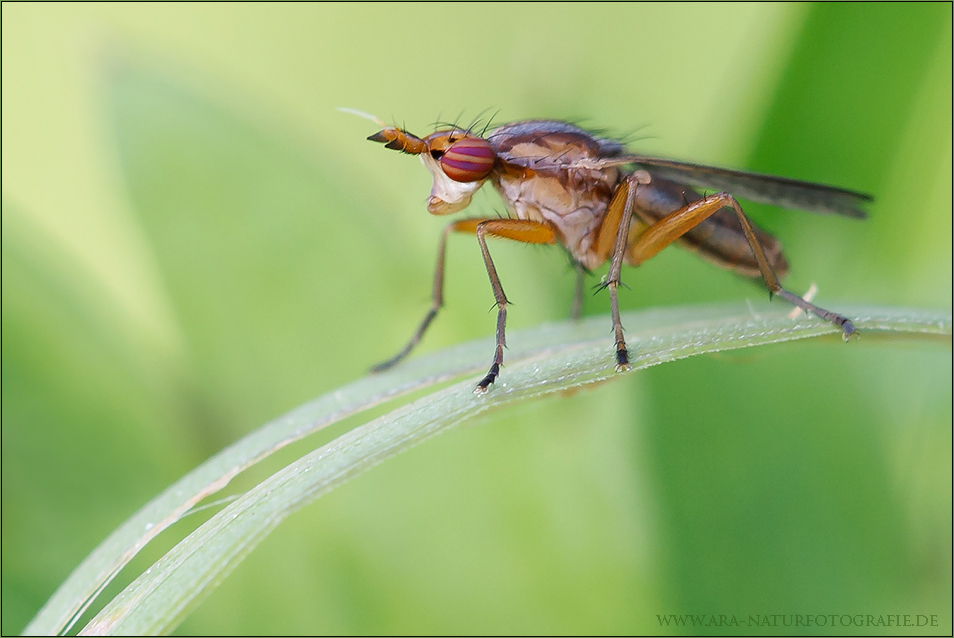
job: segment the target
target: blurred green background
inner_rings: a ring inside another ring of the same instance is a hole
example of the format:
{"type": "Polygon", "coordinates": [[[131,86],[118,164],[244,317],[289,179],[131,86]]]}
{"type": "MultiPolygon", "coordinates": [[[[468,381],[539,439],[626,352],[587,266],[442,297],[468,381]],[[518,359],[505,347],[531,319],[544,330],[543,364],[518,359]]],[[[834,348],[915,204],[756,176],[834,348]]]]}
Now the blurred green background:
{"type": "MultiPolygon", "coordinates": [[[[502,121],[546,117],[571,119],[629,137],[641,152],[781,174],[871,192],[878,198],[866,223],[747,205],[756,220],[782,237],[792,267],[788,287],[801,292],[817,281],[821,303],[837,311],[839,302],[950,308],[952,291],[951,5],[947,4],[831,5],[41,5],[2,4],[2,633],[17,633],[87,553],[147,500],[204,459],[269,419],[356,378],[401,347],[427,308],[438,234],[444,223],[423,209],[431,180],[418,162],[365,141],[374,124],[336,111],[338,105],[361,109],[425,135],[437,119],[469,121],[487,108],[502,121]]],[[[375,468],[287,520],[179,627],[182,634],[785,633],[790,627],[661,627],[662,614],[937,614],[938,626],[911,632],[951,633],[951,347],[865,343],[864,335],[850,345],[804,343],[669,364],[591,390],[494,413],[375,468]]],[[[625,276],[625,308],[765,298],[764,290],[674,249],[625,276]]],[[[567,316],[574,279],[562,252],[499,242],[491,247],[512,306],[510,328],[528,327],[567,316]]],[[[493,333],[492,297],[474,239],[460,236],[449,245],[446,309],[419,349],[423,352],[493,333]]],[[[187,519],[148,547],[105,593],[110,596],[198,522],[187,519]]],[[[809,627],[795,633],[897,633],[898,627],[809,627]]],[[[491,215],[503,205],[490,191],[475,198],[471,212],[491,215]]],[[[606,295],[587,299],[586,314],[607,313],[606,295]]],[[[293,458],[280,455],[233,492],[293,458]]]]}

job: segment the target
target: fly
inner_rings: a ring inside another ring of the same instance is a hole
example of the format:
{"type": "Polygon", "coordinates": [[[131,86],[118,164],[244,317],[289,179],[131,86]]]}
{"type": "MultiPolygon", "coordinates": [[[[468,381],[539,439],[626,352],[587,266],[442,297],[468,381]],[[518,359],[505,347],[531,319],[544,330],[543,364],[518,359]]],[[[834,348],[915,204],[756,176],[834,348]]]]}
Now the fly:
{"type": "Polygon", "coordinates": [[[439,244],[431,307],[409,342],[397,355],[373,368],[376,372],[388,369],[404,359],[418,343],[442,306],[446,240],[453,231],[476,235],[497,305],[496,347],[489,371],[478,383],[474,393],[485,393],[498,376],[503,362],[508,302],[486,243],[487,236],[533,244],[560,244],[570,253],[578,276],[572,315],[579,316],[585,274],[609,261],[609,272],[600,285],[610,296],[617,371],[629,368],[629,355],[623,333],[617,295],[622,265],[639,266],[675,241],[715,264],[751,278],[761,278],[771,293],[839,327],[846,342],[855,329],[849,318],[819,307],[781,287],[779,279],[789,270],[778,239],[751,223],[734,196],[791,209],[865,219],[864,206],[872,201],[872,196],[831,186],[779,177],[630,154],[619,141],[598,136],[565,121],[531,120],[501,125],[484,136],[455,126],[420,138],[399,127],[386,127],[368,138],[393,150],[418,156],[434,178],[426,209],[433,215],[447,215],[466,209],[474,195],[488,180],[501,195],[508,209],[509,218],[469,218],[451,222],[445,227],[439,244]],[[717,193],[703,196],[693,188],[714,189],[717,193]]]}

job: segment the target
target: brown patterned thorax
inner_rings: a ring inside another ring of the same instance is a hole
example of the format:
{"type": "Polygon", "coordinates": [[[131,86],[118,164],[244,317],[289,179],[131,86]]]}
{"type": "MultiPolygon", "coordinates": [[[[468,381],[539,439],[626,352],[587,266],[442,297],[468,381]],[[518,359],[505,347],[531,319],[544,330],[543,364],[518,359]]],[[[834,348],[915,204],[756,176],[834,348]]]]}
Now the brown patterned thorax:
{"type": "Polygon", "coordinates": [[[563,243],[573,256],[584,265],[591,268],[598,266],[598,258],[591,253],[592,244],[621,176],[619,168],[601,166],[600,161],[619,156],[624,150],[618,141],[600,138],[580,128],[566,122],[535,120],[507,124],[496,129],[486,137],[497,155],[498,163],[492,176],[494,185],[503,198],[511,215],[520,219],[549,222],[556,229],[563,243]]]}

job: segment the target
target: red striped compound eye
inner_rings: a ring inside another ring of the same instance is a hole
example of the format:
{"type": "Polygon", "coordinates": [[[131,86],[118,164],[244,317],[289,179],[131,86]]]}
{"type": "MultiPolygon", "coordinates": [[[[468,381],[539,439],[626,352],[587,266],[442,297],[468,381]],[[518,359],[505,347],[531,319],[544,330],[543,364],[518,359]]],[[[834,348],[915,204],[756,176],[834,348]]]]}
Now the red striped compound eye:
{"type": "Polygon", "coordinates": [[[451,179],[458,182],[474,182],[484,179],[492,170],[495,160],[495,153],[485,139],[466,137],[452,144],[440,157],[440,162],[443,172],[451,179]]]}

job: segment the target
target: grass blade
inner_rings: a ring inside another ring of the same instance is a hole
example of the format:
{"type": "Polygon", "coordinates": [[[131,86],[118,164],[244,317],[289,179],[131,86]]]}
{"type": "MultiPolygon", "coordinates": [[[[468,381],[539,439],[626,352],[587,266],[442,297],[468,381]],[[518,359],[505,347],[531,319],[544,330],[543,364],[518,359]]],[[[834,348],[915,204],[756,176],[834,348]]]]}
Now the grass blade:
{"type": "MultiPolygon", "coordinates": [[[[475,396],[470,378],[401,407],[351,431],[275,473],[201,526],[116,597],[83,629],[82,634],[152,634],[168,632],[273,529],[292,512],[373,465],[478,414],[510,403],[614,378],[607,318],[597,317],[578,323],[551,324],[514,334],[505,374],[487,396],[475,396]]],[[[158,512],[160,500],[167,513],[161,522],[180,516],[201,497],[220,489],[237,472],[285,444],[334,421],[415,388],[435,384],[460,374],[482,371],[490,342],[488,338],[420,359],[396,372],[361,380],[303,406],[223,451],[148,505],[120,529],[142,525],[144,511],[158,512]],[[173,498],[180,483],[195,487],[188,498],[173,498]],[[200,488],[200,476],[214,478],[200,488]]],[[[694,355],[814,337],[840,343],[839,330],[812,317],[789,318],[789,309],[732,306],[694,307],[626,313],[622,321],[630,328],[629,340],[634,370],[694,355]]],[[[883,337],[951,342],[950,312],[838,306],[854,320],[861,334],[854,345],[875,343],[883,337]]],[[[125,554],[113,557],[113,573],[129,560],[125,554]]],[[[138,541],[124,551],[138,551],[147,535],[141,533],[138,541]]],[[[106,553],[112,536],[96,552],[106,553]]]]}

